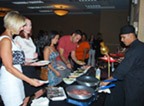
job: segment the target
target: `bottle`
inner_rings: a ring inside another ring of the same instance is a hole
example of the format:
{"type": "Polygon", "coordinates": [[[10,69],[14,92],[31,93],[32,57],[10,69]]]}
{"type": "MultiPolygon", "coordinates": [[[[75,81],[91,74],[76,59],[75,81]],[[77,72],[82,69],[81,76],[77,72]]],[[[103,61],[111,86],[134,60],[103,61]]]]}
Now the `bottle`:
{"type": "Polygon", "coordinates": [[[95,76],[99,81],[101,76],[101,72],[100,68],[98,68],[94,71],[97,71],[95,72],[95,76]]]}

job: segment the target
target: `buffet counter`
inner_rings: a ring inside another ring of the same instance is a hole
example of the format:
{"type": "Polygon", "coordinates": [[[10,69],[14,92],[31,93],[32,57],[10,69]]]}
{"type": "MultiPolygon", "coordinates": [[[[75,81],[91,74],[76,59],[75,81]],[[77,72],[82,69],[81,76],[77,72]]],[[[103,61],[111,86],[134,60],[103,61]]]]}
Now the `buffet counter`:
{"type": "MultiPolygon", "coordinates": [[[[65,91],[66,87],[67,87],[71,85],[79,85],[76,81],[75,82],[71,84],[66,84],[65,82],[61,82],[58,86],[57,84],[57,88],[63,88],[65,92],[66,96],[66,100],[65,98],[60,98],[63,100],[55,100],[49,99],[49,106],[61,106],[59,105],[64,106],[74,106],[74,104],[70,102],[79,102],[75,104],[78,104],[76,105],[83,106],[89,106],[87,105],[92,106],[103,106],[104,101],[105,97],[105,93],[100,93],[96,94],[96,96],[89,98],[91,99],[83,100],[75,100],[71,98],[67,95],[66,90],[65,91]]],[[[92,66],[91,69],[90,67],[84,75],[95,76],[95,70],[92,66]]],[[[43,96],[47,97],[47,90],[44,96],[43,94],[43,96]]],[[[46,88],[48,88],[47,86],[46,88]]]]}

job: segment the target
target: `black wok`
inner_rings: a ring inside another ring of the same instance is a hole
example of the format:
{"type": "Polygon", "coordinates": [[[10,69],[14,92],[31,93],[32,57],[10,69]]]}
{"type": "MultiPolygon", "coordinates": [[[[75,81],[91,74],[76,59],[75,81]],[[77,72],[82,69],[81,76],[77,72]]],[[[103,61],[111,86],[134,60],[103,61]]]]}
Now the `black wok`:
{"type": "Polygon", "coordinates": [[[98,85],[100,81],[96,78],[92,76],[80,76],[82,77],[78,77],[76,80],[78,84],[84,85],[90,87],[97,86],[98,85]]]}
{"type": "Polygon", "coordinates": [[[89,87],[82,85],[70,85],[72,86],[68,86],[66,89],[66,94],[67,92],[68,96],[74,99],[83,100],[90,99],[88,98],[92,97],[93,93],[94,95],[95,90],[89,87]],[[84,93],[81,93],[81,91],[87,92],[83,94],[84,93]],[[76,92],[77,91],[79,92],[76,92]]]}

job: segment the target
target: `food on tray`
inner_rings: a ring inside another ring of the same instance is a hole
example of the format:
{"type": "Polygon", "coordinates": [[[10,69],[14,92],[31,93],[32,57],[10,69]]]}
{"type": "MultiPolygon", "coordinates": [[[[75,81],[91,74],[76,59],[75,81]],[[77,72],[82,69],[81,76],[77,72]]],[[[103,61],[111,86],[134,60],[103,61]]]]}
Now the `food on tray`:
{"type": "Polygon", "coordinates": [[[83,73],[84,71],[84,69],[78,68],[76,71],[76,73],[83,73]]]}
{"type": "Polygon", "coordinates": [[[67,84],[72,84],[75,80],[75,78],[63,78],[63,81],[67,84]]]}
{"type": "Polygon", "coordinates": [[[84,66],[82,67],[77,69],[77,70],[70,74],[69,78],[76,78],[86,73],[91,66],[84,66]]]}
{"type": "Polygon", "coordinates": [[[63,92],[61,92],[58,88],[54,87],[50,87],[52,88],[48,88],[48,93],[47,91],[48,95],[49,98],[60,96],[63,96],[63,92]]]}
{"type": "Polygon", "coordinates": [[[82,61],[77,61],[80,65],[84,65],[86,63],[82,61]]]}
{"type": "Polygon", "coordinates": [[[63,92],[58,88],[56,87],[48,87],[48,92],[47,90],[48,98],[51,98],[60,96],[64,96],[63,92]]]}
{"type": "Polygon", "coordinates": [[[68,81],[75,81],[75,78],[63,78],[63,80],[68,81]]]}
{"type": "Polygon", "coordinates": [[[57,101],[62,100],[66,99],[66,95],[63,88],[61,87],[47,87],[47,97],[52,100],[55,101],[59,100],[57,101]]]}
{"type": "Polygon", "coordinates": [[[85,69],[84,70],[91,67],[89,66],[91,65],[84,65],[86,66],[82,66],[81,69],[85,69]]]}
{"type": "Polygon", "coordinates": [[[80,74],[78,73],[70,73],[72,74],[68,77],[71,78],[76,78],[80,76],[80,74]]]}
{"type": "Polygon", "coordinates": [[[74,89],[69,92],[69,93],[77,95],[88,96],[86,95],[91,95],[91,93],[86,90],[85,90],[74,89]]]}

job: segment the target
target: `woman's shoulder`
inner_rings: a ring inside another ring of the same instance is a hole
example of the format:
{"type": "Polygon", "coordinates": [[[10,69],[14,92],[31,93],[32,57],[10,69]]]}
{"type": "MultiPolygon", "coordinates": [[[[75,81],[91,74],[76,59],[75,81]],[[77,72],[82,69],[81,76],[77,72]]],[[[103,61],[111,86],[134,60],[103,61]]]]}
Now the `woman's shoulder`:
{"type": "Polygon", "coordinates": [[[14,41],[23,40],[23,38],[19,36],[16,36],[14,39],[14,41]]]}
{"type": "Polygon", "coordinates": [[[1,40],[6,41],[10,41],[11,39],[9,36],[5,35],[1,35],[0,38],[0,42],[1,40]]]}
{"type": "Polygon", "coordinates": [[[46,46],[45,45],[44,50],[50,51],[51,50],[50,46],[46,46]]]}

